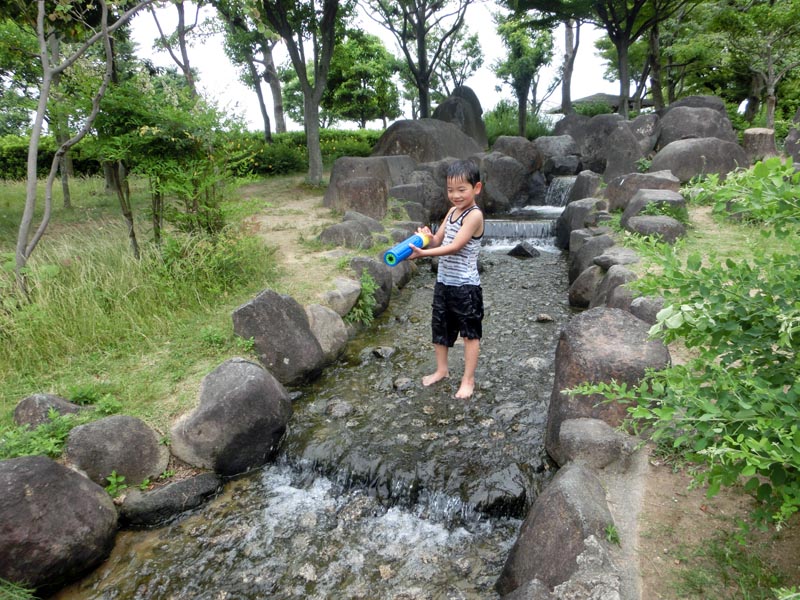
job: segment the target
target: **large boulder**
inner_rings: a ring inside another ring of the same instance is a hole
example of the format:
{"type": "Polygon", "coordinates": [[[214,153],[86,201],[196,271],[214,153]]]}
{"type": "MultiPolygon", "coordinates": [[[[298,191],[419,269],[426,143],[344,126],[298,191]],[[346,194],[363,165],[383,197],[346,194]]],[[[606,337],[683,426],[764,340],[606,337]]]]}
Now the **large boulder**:
{"type": "Polygon", "coordinates": [[[644,156],[648,156],[655,148],[657,142],[660,129],[660,117],[654,113],[644,113],[639,115],[630,122],[630,128],[638,141],[639,147],[644,156]]]}
{"type": "Polygon", "coordinates": [[[169,452],[166,446],[161,443],[160,436],[143,421],[134,417],[122,415],[113,415],[72,429],[69,434],[64,451],[64,456],[67,463],[83,472],[93,481],[102,486],[107,485],[109,476],[115,471],[118,476],[124,476],[127,485],[137,485],[147,479],[154,479],[168,468],[169,452]]]}
{"type": "Polygon", "coordinates": [[[724,102],[720,97],[709,95],[693,95],[684,97],[671,103],[661,111],[663,115],[675,108],[681,107],[700,108],[706,108],[715,110],[723,115],[728,116],[724,102]]]}
{"type": "Polygon", "coordinates": [[[201,385],[198,407],[180,419],[171,429],[172,453],[189,465],[212,470],[224,476],[232,476],[264,465],[275,456],[292,413],[289,395],[279,381],[260,365],[241,358],[227,360],[205,377],[201,385]]]}
{"type": "Polygon", "coordinates": [[[53,592],[65,584],[77,579],[95,567],[106,558],[112,549],[117,528],[117,511],[110,496],[100,486],[72,470],[44,456],[28,456],[0,461],[0,578],[38,589],[43,592],[53,592]]]}
{"type": "MultiPolygon", "coordinates": [[[[600,114],[591,117],[586,124],[582,141],[580,145],[580,155],[583,168],[602,173],[606,170],[608,154],[611,148],[609,141],[612,134],[624,120],[620,114],[600,114]]],[[[638,151],[638,144],[635,149],[638,151]]]]}
{"type": "Polygon", "coordinates": [[[384,180],[377,177],[355,177],[340,180],[336,183],[337,201],[330,207],[342,211],[354,211],[377,220],[383,219],[386,215],[388,206],[388,185],[384,180]]]}
{"type": "Polygon", "coordinates": [[[626,223],[625,228],[626,230],[640,235],[644,237],[652,237],[663,243],[672,244],[682,237],[686,235],[686,227],[682,222],[672,217],[665,215],[641,215],[631,217],[626,223]]]}
{"type": "Polygon", "coordinates": [[[318,341],[323,352],[326,365],[332,363],[338,358],[345,348],[348,338],[347,330],[341,316],[331,308],[317,304],[306,305],[306,313],[308,317],[310,329],[318,341]]]}
{"type": "Polygon", "coordinates": [[[45,393],[37,393],[26,397],[17,404],[14,411],[14,422],[19,426],[27,426],[31,428],[35,428],[51,421],[49,414],[50,410],[54,410],[60,415],[79,413],[81,407],[68,401],[68,400],[57,395],[45,393]]]}
{"type": "Polygon", "coordinates": [[[527,184],[529,172],[519,161],[512,157],[502,153],[493,151],[489,153],[483,153],[472,158],[480,167],[481,177],[484,187],[479,199],[483,210],[488,214],[506,213],[509,207],[517,207],[524,206],[528,203],[527,184]]]}
{"type": "Polygon", "coordinates": [[[624,174],[609,181],[604,193],[605,197],[608,201],[608,211],[624,210],[633,196],[642,188],[671,190],[676,193],[680,191],[681,181],[669,171],[658,171],[656,172],[624,174]]]}
{"type": "Polygon", "coordinates": [[[374,243],[371,233],[367,225],[359,221],[352,220],[333,224],[327,227],[319,233],[318,240],[322,243],[328,245],[343,246],[347,248],[358,249],[368,249],[372,247],[374,243]]]}
{"type": "Polygon", "coordinates": [[[792,159],[794,164],[800,169],[800,128],[795,127],[790,129],[784,141],[784,152],[792,159]]]}
{"type": "Polygon", "coordinates": [[[586,198],[596,197],[600,189],[602,181],[601,175],[589,170],[582,170],[576,177],[567,197],[566,205],[576,200],[580,200],[586,198]]]}
{"type": "Polygon", "coordinates": [[[620,122],[608,137],[605,151],[606,161],[605,170],[603,174],[604,181],[608,182],[617,177],[626,174],[636,172],[638,167],[638,161],[644,158],[645,154],[639,144],[639,140],[633,132],[628,122],[620,122]]]}
{"type": "Polygon", "coordinates": [[[579,569],[578,558],[586,549],[586,540],[592,536],[599,539],[604,539],[606,529],[615,523],[606,502],[605,491],[599,479],[588,467],[576,462],[563,467],[537,498],[522,525],[518,536],[507,558],[502,572],[495,585],[496,590],[503,596],[533,580],[539,580],[550,589],[567,581],[579,569]]]}
{"type": "Polygon", "coordinates": [[[667,189],[655,189],[641,188],[633,196],[623,212],[620,221],[621,227],[626,227],[631,218],[637,216],[644,211],[651,205],[660,207],[665,210],[667,214],[674,215],[687,215],[686,201],[681,193],[667,189]]]}
{"type": "Polygon", "coordinates": [[[620,265],[614,265],[608,269],[596,288],[589,304],[589,308],[607,305],[608,300],[615,289],[637,279],[637,275],[632,271],[620,265]]]}
{"type": "Polygon", "coordinates": [[[495,141],[492,147],[492,151],[505,154],[515,159],[523,165],[528,173],[530,174],[541,169],[544,161],[544,158],[534,143],[522,136],[499,136],[495,141]]]}
{"type": "Polygon", "coordinates": [[[590,238],[585,241],[579,249],[570,251],[568,277],[571,284],[578,278],[578,276],[593,264],[596,257],[602,255],[609,248],[615,245],[613,237],[606,234],[601,234],[590,238]]]}
{"type": "Polygon", "coordinates": [[[373,178],[384,182],[386,189],[405,182],[416,167],[415,161],[410,156],[395,155],[391,156],[355,157],[339,157],[332,166],[330,180],[323,199],[323,206],[340,209],[344,212],[339,196],[340,189],[340,183],[353,179],[362,178],[373,178]]]}
{"type": "Polygon", "coordinates": [[[710,108],[694,108],[686,106],[673,107],[661,118],[659,135],[656,149],[661,150],[669,144],[678,140],[693,138],[715,138],[734,143],[738,140],[728,116],[710,108]]]}
{"type": "Polygon", "coordinates": [[[323,304],[327,306],[343,317],[351,310],[357,301],[360,294],[361,288],[360,282],[350,278],[338,277],[333,280],[334,289],[322,293],[321,297],[323,304]]]}
{"type": "Polygon", "coordinates": [[[565,457],[561,450],[559,438],[561,423],[568,419],[585,417],[601,419],[613,427],[619,426],[627,415],[627,403],[607,402],[601,394],[571,396],[563,391],[586,382],[597,383],[613,381],[633,385],[640,381],[648,368],[661,369],[670,365],[669,352],[662,342],[649,338],[649,325],[627,312],[618,309],[599,307],[590,309],[574,317],[562,330],[556,349],[554,384],[548,412],[545,440],[548,453],[558,464],[563,464],[565,457]]]}
{"type": "Polygon", "coordinates": [[[245,339],[253,339],[255,349],[262,364],[284,385],[292,385],[301,383],[317,375],[322,369],[324,362],[322,349],[311,331],[306,313],[302,306],[290,296],[279,294],[271,290],[265,290],[255,298],[235,309],[232,315],[234,333],[245,339]]]}
{"type": "Polygon", "coordinates": [[[716,173],[723,177],[738,167],[745,168],[750,164],[744,151],[738,144],[715,138],[694,138],[692,139],[683,139],[672,142],[657,153],[653,159],[650,169],[651,172],[669,170],[684,184],[696,176],[716,173]]]}
{"type": "Polygon", "coordinates": [[[465,159],[484,150],[477,142],[462,131],[456,125],[437,119],[398,120],[387,128],[374,147],[373,156],[407,155],[420,163],[436,161],[449,157],[465,159]]]}
{"type": "Polygon", "coordinates": [[[570,249],[570,235],[572,231],[584,228],[587,222],[592,220],[591,215],[596,212],[606,210],[607,206],[605,200],[597,198],[583,198],[569,203],[556,221],[556,233],[555,246],[561,249],[570,249]]]}
{"type": "Polygon", "coordinates": [[[567,135],[572,137],[579,146],[582,142],[585,132],[587,123],[591,117],[585,115],[581,115],[577,113],[572,113],[565,116],[555,124],[553,131],[553,136],[560,136],[567,135]]]}
{"type": "Polygon", "coordinates": [[[456,89],[452,95],[447,98],[433,111],[432,118],[441,120],[455,125],[463,132],[471,138],[483,149],[488,148],[488,140],[485,125],[482,119],[482,108],[478,99],[474,92],[469,88],[463,86],[456,89]]]}

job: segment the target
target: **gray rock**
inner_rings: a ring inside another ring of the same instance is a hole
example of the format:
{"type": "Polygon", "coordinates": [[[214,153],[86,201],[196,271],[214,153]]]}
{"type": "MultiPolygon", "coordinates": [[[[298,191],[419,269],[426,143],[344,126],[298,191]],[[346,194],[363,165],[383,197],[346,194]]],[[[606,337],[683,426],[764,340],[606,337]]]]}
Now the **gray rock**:
{"type": "Polygon", "coordinates": [[[532,258],[540,256],[540,253],[533,245],[526,241],[523,241],[515,246],[513,249],[508,252],[508,256],[513,256],[519,258],[532,258]]]}
{"type": "Polygon", "coordinates": [[[360,282],[350,278],[338,277],[332,282],[336,289],[322,293],[321,297],[323,304],[327,306],[343,317],[350,311],[355,304],[360,294],[361,287],[360,282]]]}
{"type": "Polygon", "coordinates": [[[81,407],[70,402],[66,399],[56,395],[45,393],[37,393],[29,396],[20,401],[15,408],[14,413],[14,421],[17,426],[27,426],[30,428],[35,428],[43,424],[50,422],[49,411],[52,409],[61,415],[70,414],[76,414],[81,411],[81,407]]]}
{"type": "Polygon", "coordinates": [[[488,148],[488,139],[484,122],[481,117],[483,111],[477,97],[471,89],[462,87],[460,95],[454,94],[445,99],[432,113],[432,118],[441,120],[455,125],[465,134],[471,138],[482,148],[488,148]]]}
{"type": "Polygon", "coordinates": [[[632,249],[622,246],[612,246],[602,254],[594,258],[594,263],[605,270],[609,269],[615,265],[628,265],[638,263],[640,259],[639,255],[632,249]]]}
{"type": "Polygon", "coordinates": [[[637,216],[649,206],[654,205],[664,207],[672,214],[686,213],[686,200],[680,193],[669,190],[661,189],[645,189],[638,190],[631,199],[624,211],[620,220],[621,227],[626,227],[630,218],[637,216]]]}
{"type": "Polygon", "coordinates": [[[338,195],[340,182],[361,177],[377,178],[385,183],[387,189],[406,182],[417,165],[410,156],[375,156],[371,157],[339,157],[332,166],[330,180],[323,199],[323,206],[330,208],[335,208],[340,206],[338,195]]]}
{"type": "Polygon", "coordinates": [[[579,569],[577,559],[586,549],[585,541],[589,536],[602,537],[607,526],[614,523],[605,499],[605,490],[596,476],[586,467],[578,463],[571,463],[561,469],[536,500],[522,525],[517,539],[509,554],[495,588],[502,596],[536,578],[551,588],[567,581],[579,569]]]}
{"type": "Polygon", "coordinates": [[[646,156],[640,147],[639,140],[633,132],[628,121],[623,121],[608,135],[605,152],[606,164],[603,179],[607,182],[619,176],[637,171],[639,160],[646,156]]]}
{"type": "Polygon", "coordinates": [[[664,305],[664,299],[660,297],[641,296],[631,300],[629,311],[635,316],[650,325],[656,324],[656,316],[659,311],[663,309],[664,305]]]}
{"type": "MultiPolygon", "coordinates": [[[[583,139],[580,145],[580,156],[583,167],[602,174],[606,170],[608,154],[611,149],[609,141],[613,133],[624,120],[620,114],[599,114],[590,118],[585,127],[583,139]]],[[[636,144],[636,151],[640,150],[636,144]]]]}
{"type": "Polygon", "coordinates": [[[617,309],[597,307],[586,311],[573,318],[562,330],[556,349],[556,368],[546,430],[546,448],[551,457],[559,464],[563,464],[565,458],[560,448],[559,435],[561,423],[567,419],[583,417],[599,418],[613,427],[619,426],[627,414],[627,405],[623,403],[606,403],[601,395],[571,396],[562,392],[588,381],[596,383],[614,380],[619,383],[636,384],[643,376],[647,368],[662,369],[670,364],[669,352],[661,341],[651,340],[648,335],[649,325],[627,312],[617,309]]]}
{"type": "Polygon", "coordinates": [[[480,196],[481,205],[487,214],[506,212],[507,208],[503,204],[520,207],[528,204],[527,186],[528,174],[526,167],[514,158],[498,152],[491,152],[478,155],[473,159],[480,166],[481,179],[485,187],[480,196]],[[505,203],[499,200],[504,197],[505,203]]]}
{"type": "Polygon", "coordinates": [[[383,232],[385,228],[380,221],[372,217],[356,211],[349,210],[344,213],[343,222],[356,221],[365,225],[370,232],[376,233],[383,232]]]}
{"type": "Polygon", "coordinates": [[[554,125],[553,136],[560,136],[567,135],[572,137],[579,148],[585,134],[586,126],[590,118],[589,116],[581,115],[573,113],[564,117],[554,125]]]}
{"type": "Polygon", "coordinates": [[[553,136],[542,136],[537,138],[532,141],[534,148],[542,155],[543,161],[553,157],[572,155],[579,155],[580,149],[573,136],[569,135],[555,135],[553,136]]]}
{"type": "Polygon", "coordinates": [[[580,273],[580,274],[571,284],[568,291],[568,301],[570,306],[578,308],[588,308],[597,288],[604,276],[604,270],[600,267],[596,265],[592,265],[580,273]]]}
{"type": "Polygon", "coordinates": [[[602,199],[596,198],[585,198],[569,203],[556,221],[555,246],[561,249],[570,249],[570,238],[571,232],[577,229],[582,229],[586,227],[587,220],[592,220],[590,216],[595,212],[605,210],[607,206],[606,202],[602,199]]]}
{"type": "Polygon", "coordinates": [[[510,156],[519,162],[526,170],[528,174],[540,170],[544,162],[544,157],[533,142],[522,136],[499,136],[495,141],[492,147],[492,151],[501,153],[510,156]]]}
{"type": "Polygon", "coordinates": [[[482,146],[464,132],[456,125],[437,119],[428,118],[413,120],[400,120],[393,123],[380,138],[373,149],[373,156],[406,155],[420,163],[442,160],[447,157],[465,158],[485,150],[482,146]]]}
{"type": "Polygon", "coordinates": [[[694,95],[687,96],[673,102],[662,111],[662,116],[674,108],[682,107],[701,108],[708,108],[716,111],[723,115],[727,116],[727,113],[724,101],[720,97],[709,95],[694,95]]]}
{"type": "Polygon", "coordinates": [[[331,308],[317,304],[312,304],[305,307],[311,331],[317,340],[322,350],[325,364],[332,364],[344,351],[348,338],[347,330],[341,316],[331,308]]]}
{"type": "Polygon", "coordinates": [[[616,244],[610,235],[599,235],[587,239],[577,252],[570,252],[569,261],[569,271],[568,275],[570,283],[574,282],[581,273],[594,264],[594,258],[604,253],[609,248],[616,244]]]}
{"type": "Polygon", "coordinates": [[[682,182],[669,171],[659,171],[646,173],[629,173],[611,180],[606,187],[604,196],[608,201],[608,209],[612,211],[625,209],[633,196],[641,189],[662,189],[679,193],[682,182]]]}
{"type": "Polygon", "coordinates": [[[686,228],[681,222],[671,217],[657,215],[655,216],[636,216],[629,219],[626,224],[625,229],[634,233],[647,237],[654,237],[665,243],[672,244],[682,237],[686,235],[686,228]]]}
{"type": "Polygon", "coordinates": [[[733,143],[737,143],[737,136],[727,115],[711,108],[681,106],[673,107],[662,116],[660,123],[660,133],[656,147],[657,151],[676,141],[691,138],[714,138],[733,143]]]}
{"type": "Polygon", "coordinates": [[[262,466],[274,458],[292,413],[292,409],[288,394],[280,382],[261,366],[241,358],[235,358],[225,362],[205,377],[201,385],[198,406],[174,425],[171,431],[172,451],[174,455],[190,465],[211,470],[225,476],[235,475],[262,466]]]}
{"type": "Polygon", "coordinates": [[[784,150],[787,155],[791,157],[796,168],[800,168],[800,128],[795,127],[790,129],[784,141],[784,150]]]}
{"type": "Polygon", "coordinates": [[[612,265],[605,274],[605,275],[597,286],[589,304],[589,308],[606,305],[610,296],[615,289],[637,279],[637,275],[623,266],[619,265],[612,265]]]}
{"type": "Polygon", "coordinates": [[[369,228],[364,224],[358,221],[352,220],[351,221],[333,224],[322,231],[318,237],[319,241],[324,244],[342,246],[355,249],[368,249],[372,247],[374,242],[369,228]]]}
{"type": "Polygon", "coordinates": [[[377,177],[355,177],[347,179],[341,179],[336,183],[337,193],[337,201],[331,208],[344,211],[354,211],[378,220],[382,219],[386,216],[388,207],[388,187],[385,181],[377,177]]]}
{"type": "Polygon", "coordinates": [[[119,508],[119,518],[121,526],[133,529],[154,527],[163,524],[181,513],[201,505],[206,500],[217,493],[222,488],[222,479],[217,473],[202,473],[192,477],[174,482],[150,491],[142,491],[137,488],[129,488],[126,492],[125,497],[119,508]]]}
{"type": "Polygon", "coordinates": [[[634,451],[636,446],[635,440],[629,436],[613,428],[602,420],[589,418],[578,418],[563,421],[560,429],[559,444],[567,462],[581,462],[590,466],[595,469],[603,469],[614,463],[620,463],[623,468],[626,461],[634,451]]]}
{"type": "Polygon", "coordinates": [[[324,360],[322,349],[311,331],[305,311],[299,303],[288,295],[282,295],[270,290],[265,290],[252,300],[234,310],[232,315],[234,332],[239,336],[245,339],[253,338],[255,349],[261,362],[282,384],[291,385],[300,383],[316,376],[322,368],[324,360]]]}
{"type": "Polygon", "coordinates": [[[766,128],[748,128],[743,133],[742,146],[751,164],[755,164],[758,161],[762,161],[767,158],[779,156],[776,145],[774,129],[766,128]]]}
{"type": "Polygon", "coordinates": [[[106,558],[113,547],[117,526],[117,511],[110,497],[104,489],[78,473],[44,456],[28,456],[0,461],[0,577],[9,581],[26,584],[45,594],[55,592],[60,587],[77,579],[94,568],[106,558]]]}
{"type": "Polygon", "coordinates": [[[121,415],[114,415],[73,428],[70,432],[65,446],[64,457],[67,464],[80,470],[101,487],[109,484],[108,478],[114,470],[118,476],[124,476],[126,485],[137,485],[146,479],[155,478],[165,470],[168,464],[169,452],[166,446],[160,442],[160,436],[143,421],[134,417],[121,415]]]}
{"type": "Polygon", "coordinates": [[[578,174],[567,198],[567,204],[580,199],[597,197],[602,181],[601,175],[589,170],[583,170],[578,174]]]}
{"type": "Polygon", "coordinates": [[[690,181],[693,177],[714,173],[719,174],[723,180],[726,174],[740,167],[745,168],[750,164],[743,150],[738,144],[714,138],[694,138],[674,141],[659,151],[654,157],[650,168],[650,172],[669,170],[683,183],[690,181]]]}

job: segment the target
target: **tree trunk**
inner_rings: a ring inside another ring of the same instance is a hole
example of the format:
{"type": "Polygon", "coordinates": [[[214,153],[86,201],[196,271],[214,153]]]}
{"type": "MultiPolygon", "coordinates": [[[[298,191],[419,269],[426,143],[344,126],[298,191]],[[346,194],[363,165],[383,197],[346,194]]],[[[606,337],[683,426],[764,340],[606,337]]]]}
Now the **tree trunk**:
{"type": "Polygon", "coordinates": [[[424,28],[418,25],[416,29],[417,43],[417,48],[418,70],[415,77],[418,86],[420,106],[420,118],[425,118],[429,117],[430,111],[430,74],[428,71],[426,38],[424,28]]]}
{"type": "Polygon", "coordinates": [[[564,23],[565,29],[565,52],[563,70],[562,88],[561,111],[565,116],[574,112],[571,99],[571,82],[580,39],[580,23],[576,23],[573,19],[564,23]]]}
{"type": "Polygon", "coordinates": [[[751,75],[750,87],[746,101],[746,105],[743,117],[748,123],[752,124],[759,112],[761,104],[761,99],[764,88],[764,81],[763,77],[760,73],[754,72],[751,75]]]}
{"type": "Polygon", "coordinates": [[[650,70],[651,93],[654,104],[654,109],[658,111],[665,107],[662,85],[660,43],[659,31],[657,24],[651,28],[649,39],[649,48],[651,71],[650,70]]]}
{"type": "Polygon", "coordinates": [[[319,112],[319,108],[318,101],[314,98],[312,94],[304,94],[304,112],[305,130],[307,141],[309,168],[306,180],[308,184],[318,186],[322,184],[323,178],[323,166],[320,141],[319,112]]]}
{"type": "Polygon", "coordinates": [[[518,135],[522,137],[526,137],[527,129],[527,93],[517,93],[518,111],[518,135]]]}
{"type": "Polygon", "coordinates": [[[130,189],[127,176],[127,170],[122,162],[118,161],[112,171],[112,176],[115,190],[119,200],[122,214],[128,229],[128,235],[132,252],[137,260],[141,257],[135,231],[133,215],[130,200],[130,189]]]}
{"type": "Polygon", "coordinates": [[[263,47],[265,71],[264,76],[265,81],[269,84],[272,96],[276,131],[278,133],[286,133],[286,124],[284,112],[281,85],[274,62],[271,49],[265,46],[263,47]]]}
{"type": "Polygon", "coordinates": [[[618,39],[612,41],[617,49],[618,57],[620,81],[619,107],[618,112],[624,119],[628,119],[629,111],[630,85],[628,50],[628,45],[627,40],[618,39]]]}
{"type": "Polygon", "coordinates": [[[272,142],[270,117],[268,113],[260,83],[261,79],[260,78],[252,57],[248,51],[247,61],[247,65],[254,87],[256,93],[263,122],[264,138],[266,143],[268,144],[272,142]]]}

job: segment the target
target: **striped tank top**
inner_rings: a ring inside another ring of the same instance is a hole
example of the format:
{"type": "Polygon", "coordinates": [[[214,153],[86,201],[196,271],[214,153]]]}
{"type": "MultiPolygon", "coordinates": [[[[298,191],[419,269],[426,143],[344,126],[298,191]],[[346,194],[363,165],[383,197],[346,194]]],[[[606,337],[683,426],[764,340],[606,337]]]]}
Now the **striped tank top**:
{"type": "MultiPolygon", "coordinates": [[[[480,279],[477,265],[482,235],[473,237],[456,254],[440,256],[439,263],[437,281],[446,285],[456,286],[469,285],[480,285],[480,279]]],[[[450,212],[445,223],[445,232],[442,243],[442,247],[450,244],[461,229],[465,216],[473,210],[480,210],[479,206],[473,206],[462,213],[457,219],[453,220],[454,211],[450,212]]]]}

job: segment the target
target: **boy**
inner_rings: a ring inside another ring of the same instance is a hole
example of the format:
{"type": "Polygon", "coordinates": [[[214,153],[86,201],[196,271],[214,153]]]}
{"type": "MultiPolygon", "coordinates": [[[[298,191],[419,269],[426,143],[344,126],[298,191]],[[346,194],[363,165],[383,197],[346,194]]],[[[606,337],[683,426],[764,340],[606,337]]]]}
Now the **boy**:
{"type": "Polygon", "coordinates": [[[483,213],[476,203],[476,197],[482,189],[479,170],[472,161],[460,160],[450,165],[447,174],[447,194],[452,206],[435,235],[426,226],[417,231],[432,237],[429,245],[423,249],[412,246],[411,258],[440,256],[437,280],[434,290],[432,314],[432,340],[434,345],[437,365],[435,372],[422,378],[423,385],[428,386],[449,376],[448,361],[448,351],[460,334],[464,341],[464,371],[456,398],[467,399],[473,394],[482,331],[483,301],[477,264],[484,228],[483,213]]]}

